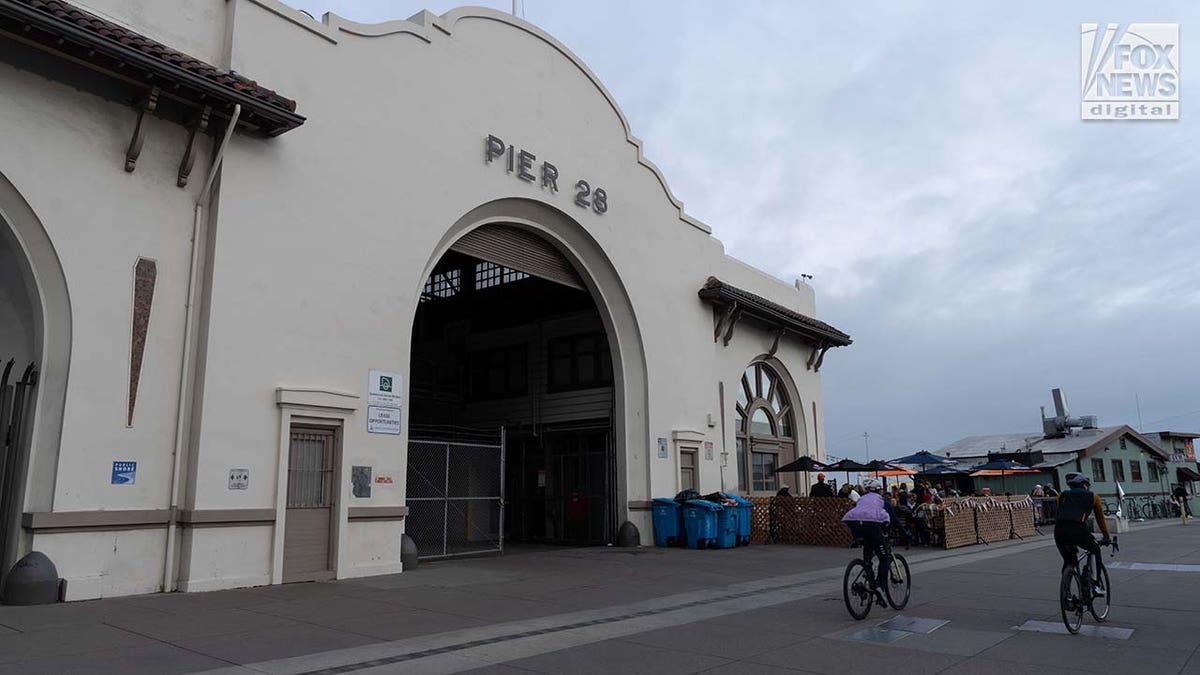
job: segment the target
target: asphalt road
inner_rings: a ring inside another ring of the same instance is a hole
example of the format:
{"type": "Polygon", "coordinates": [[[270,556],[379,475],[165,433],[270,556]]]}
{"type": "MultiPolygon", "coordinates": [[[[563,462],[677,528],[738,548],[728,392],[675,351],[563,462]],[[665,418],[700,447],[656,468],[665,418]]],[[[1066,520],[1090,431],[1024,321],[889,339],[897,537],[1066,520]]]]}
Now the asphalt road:
{"type": "Polygon", "coordinates": [[[1200,523],[1184,527],[1171,520],[1121,535],[1122,550],[1112,562],[1113,609],[1101,632],[1091,636],[1040,632],[1061,626],[1057,603],[1060,560],[1050,537],[946,551],[905,550],[913,566],[912,602],[901,613],[876,607],[866,621],[852,621],[842,604],[840,586],[844,565],[858,551],[761,545],[726,551],[595,549],[526,550],[493,558],[427,564],[401,575],[323,584],[308,584],[197,594],[165,594],[38,607],[0,607],[0,673],[155,673],[359,675],[389,673],[772,673],[1055,673],[1200,673],[1200,523]]]}

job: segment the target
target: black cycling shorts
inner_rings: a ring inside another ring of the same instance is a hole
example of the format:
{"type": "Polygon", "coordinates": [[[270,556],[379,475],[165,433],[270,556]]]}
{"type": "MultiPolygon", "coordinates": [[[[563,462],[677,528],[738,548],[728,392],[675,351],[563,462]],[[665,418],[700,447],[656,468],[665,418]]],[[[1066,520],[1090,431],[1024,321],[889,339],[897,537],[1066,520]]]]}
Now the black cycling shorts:
{"type": "Polygon", "coordinates": [[[1101,566],[1103,565],[1100,546],[1084,523],[1072,521],[1060,521],[1056,523],[1054,532],[1055,542],[1065,565],[1074,565],[1076,560],[1073,548],[1078,547],[1092,553],[1101,566]]]}

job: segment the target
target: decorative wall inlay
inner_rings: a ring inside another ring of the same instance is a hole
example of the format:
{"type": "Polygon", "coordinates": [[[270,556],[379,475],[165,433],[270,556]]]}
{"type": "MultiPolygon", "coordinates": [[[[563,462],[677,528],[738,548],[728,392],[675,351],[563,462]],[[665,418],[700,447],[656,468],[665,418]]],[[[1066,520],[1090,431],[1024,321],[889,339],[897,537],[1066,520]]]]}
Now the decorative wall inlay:
{"type": "Polygon", "coordinates": [[[157,275],[156,262],[145,258],[139,258],[135,266],[132,321],[129,384],[127,419],[127,426],[132,426],[150,316],[157,275]]]}

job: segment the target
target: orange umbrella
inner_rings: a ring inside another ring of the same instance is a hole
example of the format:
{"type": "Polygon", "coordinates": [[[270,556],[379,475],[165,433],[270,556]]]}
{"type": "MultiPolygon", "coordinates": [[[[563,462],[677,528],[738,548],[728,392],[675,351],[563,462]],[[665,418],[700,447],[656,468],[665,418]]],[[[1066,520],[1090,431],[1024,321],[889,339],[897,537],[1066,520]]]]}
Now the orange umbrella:
{"type": "Polygon", "coordinates": [[[869,474],[875,477],[888,477],[911,476],[916,474],[918,472],[908,469],[898,468],[889,470],[879,471],[869,474]]]}

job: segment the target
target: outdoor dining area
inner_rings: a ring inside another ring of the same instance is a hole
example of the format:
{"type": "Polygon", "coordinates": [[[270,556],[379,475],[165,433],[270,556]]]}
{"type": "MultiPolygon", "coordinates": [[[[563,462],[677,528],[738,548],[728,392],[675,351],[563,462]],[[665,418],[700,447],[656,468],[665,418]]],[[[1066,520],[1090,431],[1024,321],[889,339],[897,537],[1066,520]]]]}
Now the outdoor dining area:
{"type": "Polygon", "coordinates": [[[772,497],[753,497],[751,541],[758,544],[788,544],[848,547],[853,539],[841,520],[862,494],[851,481],[850,474],[883,480],[885,497],[890,500],[906,530],[896,536],[900,545],[951,548],[1033,536],[1045,510],[1022,489],[1008,495],[1008,483],[1016,477],[1041,472],[1008,459],[996,459],[968,468],[959,467],[954,460],[923,451],[886,462],[879,460],[863,463],[848,459],[826,464],[807,456],[778,468],[775,473],[816,473],[818,479],[809,495],[792,495],[787,489],[772,497]],[[844,480],[839,485],[836,474],[844,474],[844,480]]]}

